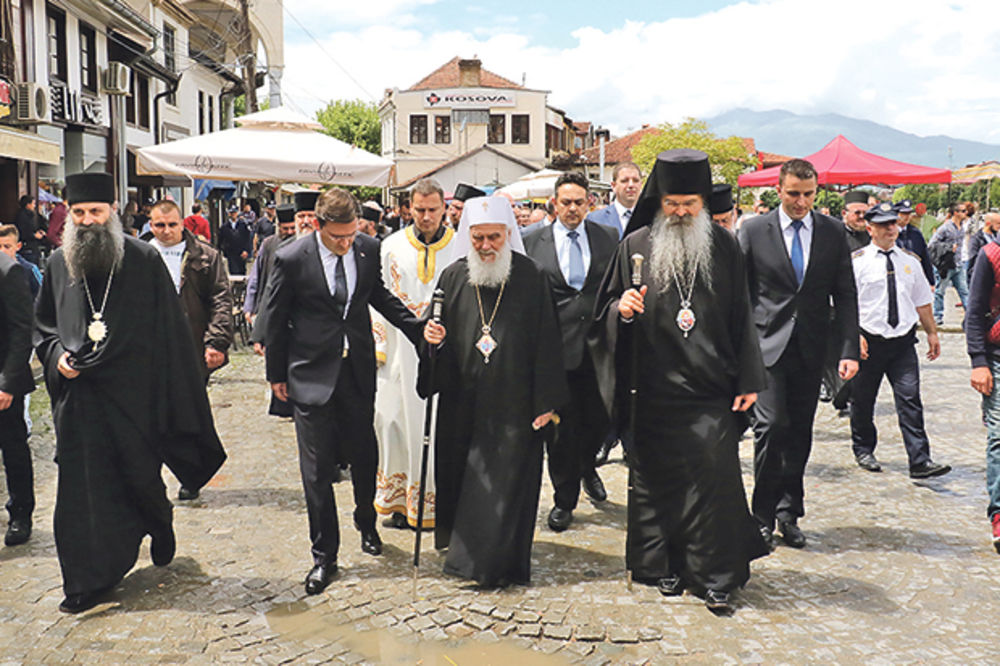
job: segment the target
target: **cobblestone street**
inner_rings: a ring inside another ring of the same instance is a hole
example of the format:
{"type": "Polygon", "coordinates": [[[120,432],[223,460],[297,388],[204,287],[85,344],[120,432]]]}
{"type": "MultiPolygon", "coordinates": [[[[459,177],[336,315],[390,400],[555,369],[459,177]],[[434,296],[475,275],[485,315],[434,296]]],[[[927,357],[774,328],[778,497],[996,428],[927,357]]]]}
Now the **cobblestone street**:
{"type": "MultiPolygon", "coordinates": [[[[695,596],[666,599],[651,587],[626,588],[623,558],[626,472],[618,449],[602,472],[610,499],[597,507],[583,500],[570,530],[556,535],[545,526],[552,490],[545,478],[533,555],[533,586],[481,593],[441,573],[442,558],[426,537],[416,599],[412,592],[412,532],[379,528],[386,545],[383,557],[363,555],[351,523],[350,489],[345,482],[335,486],[342,532],[339,575],[323,595],[306,597],[301,583],[312,562],[291,421],[267,417],[262,360],[241,350],[211,383],[210,394],[229,460],[196,502],[174,504],[178,554],[172,565],[159,569],[150,564],[147,539],[138,563],[105,604],[77,617],[56,611],[63,592],[51,527],[55,492],[54,438],[43,389],[33,398],[37,506],[34,535],[27,545],[0,550],[0,663],[131,663],[296,662],[432,664],[687,663],[988,663],[996,659],[995,622],[1000,613],[1000,558],[990,545],[984,485],[984,435],[977,396],[969,386],[964,336],[943,334],[941,359],[923,363],[923,394],[934,460],[954,465],[953,473],[925,482],[911,482],[887,384],[877,410],[881,442],[876,452],[886,471],[876,475],[857,468],[850,451],[848,422],[823,403],[818,410],[813,453],[806,477],[807,515],[801,523],[810,543],[801,551],[780,546],[772,556],[754,562],[751,582],[735,596],[737,611],[731,618],[714,617],[695,596]]],[[[744,438],[741,449],[746,485],[751,486],[752,441],[744,438]]],[[[177,481],[164,472],[171,498],[176,497],[177,481]]]]}

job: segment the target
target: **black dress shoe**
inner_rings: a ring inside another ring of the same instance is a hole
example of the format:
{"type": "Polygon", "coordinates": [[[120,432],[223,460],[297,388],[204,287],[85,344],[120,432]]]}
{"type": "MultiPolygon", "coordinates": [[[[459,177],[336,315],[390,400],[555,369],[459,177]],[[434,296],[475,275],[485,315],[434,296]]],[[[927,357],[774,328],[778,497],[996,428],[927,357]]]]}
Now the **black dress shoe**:
{"type": "Polygon", "coordinates": [[[872,453],[866,453],[857,454],[856,459],[858,466],[870,472],[881,472],[882,468],[872,453]]]}
{"type": "Polygon", "coordinates": [[[20,545],[26,542],[30,537],[32,529],[32,522],[30,518],[12,518],[9,522],[5,535],[4,542],[6,546],[13,546],[20,545]]]}
{"type": "Polygon", "coordinates": [[[328,585],[337,572],[338,568],[336,563],[314,565],[306,577],[305,584],[305,590],[308,595],[315,595],[321,593],[328,585]]]}
{"type": "Polygon", "coordinates": [[[618,439],[609,439],[600,446],[595,457],[595,468],[607,464],[610,454],[618,442],[618,439]]]}
{"type": "Polygon", "coordinates": [[[171,562],[174,557],[176,548],[176,542],[174,533],[171,526],[164,531],[152,536],[152,541],[150,547],[151,558],[154,565],[159,566],[165,566],[171,562]]]}
{"type": "Polygon", "coordinates": [[[924,463],[911,467],[909,471],[910,478],[921,479],[939,476],[947,473],[951,471],[951,465],[939,464],[929,460],[924,463]]]}
{"type": "Polygon", "coordinates": [[[682,579],[676,575],[672,575],[667,577],[659,579],[656,584],[658,591],[664,596],[679,596],[683,594],[684,590],[684,585],[682,579]]]}
{"type": "Polygon", "coordinates": [[[604,485],[602,481],[595,470],[585,474],[582,479],[582,485],[585,492],[593,501],[602,502],[607,499],[607,493],[604,485]]]}
{"type": "Polygon", "coordinates": [[[191,489],[183,486],[180,487],[178,494],[178,499],[184,501],[193,500],[199,498],[199,490],[195,489],[191,489]]]}
{"type": "Polygon", "coordinates": [[[374,528],[370,531],[362,531],[361,536],[361,550],[365,553],[375,556],[381,555],[383,546],[382,540],[376,530],[374,528]]]}
{"type": "Polygon", "coordinates": [[[409,528],[409,524],[405,515],[399,512],[394,512],[382,522],[382,526],[394,529],[405,529],[409,528]]]}
{"type": "Polygon", "coordinates": [[[67,595],[59,605],[59,610],[65,613],[76,614],[90,609],[99,604],[103,599],[110,589],[104,589],[95,592],[80,594],[67,595]]]}
{"type": "Polygon", "coordinates": [[[781,532],[782,540],[790,547],[800,549],[806,545],[807,540],[804,534],[798,526],[793,522],[778,521],[778,526],[781,532]]]}
{"type": "Polygon", "coordinates": [[[573,516],[572,511],[555,506],[553,507],[548,516],[548,524],[551,529],[556,532],[561,532],[566,530],[571,524],[573,516]]]}
{"type": "Polygon", "coordinates": [[[733,613],[733,609],[730,603],[729,593],[715,590],[707,590],[704,597],[706,606],[709,610],[716,614],[724,615],[733,613]]]}

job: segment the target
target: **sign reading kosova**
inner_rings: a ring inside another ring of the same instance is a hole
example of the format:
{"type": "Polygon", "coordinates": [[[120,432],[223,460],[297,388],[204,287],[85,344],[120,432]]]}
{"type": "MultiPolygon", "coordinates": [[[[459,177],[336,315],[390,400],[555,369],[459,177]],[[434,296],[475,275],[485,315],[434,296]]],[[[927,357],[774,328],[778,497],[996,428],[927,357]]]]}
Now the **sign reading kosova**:
{"type": "Polygon", "coordinates": [[[516,94],[512,92],[487,88],[459,88],[447,90],[431,91],[424,95],[424,108],[479,109],[497,107],[512,107],[516,105],[516,94]]]}

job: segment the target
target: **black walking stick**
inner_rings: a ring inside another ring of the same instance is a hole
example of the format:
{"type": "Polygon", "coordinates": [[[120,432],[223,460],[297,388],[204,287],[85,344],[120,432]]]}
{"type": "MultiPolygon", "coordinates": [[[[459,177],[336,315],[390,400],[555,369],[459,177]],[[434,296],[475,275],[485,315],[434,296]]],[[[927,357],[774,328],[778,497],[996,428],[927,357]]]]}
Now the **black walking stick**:
{"type": "MultiPolygon", "coordinates": [[[[428,373],[428,389],[431,393],[425,401],[425,409],[422,450],[418,497],[417,520],[413,564],[413,596],[416,597],[417,589],[417,582],[423,525],[425,490],[433,415],[434,393],[434,380],[436,356],[436,346],[429,346],[428,373]]],[[[436,324],[440,324],[445,292],[439,288],[434,291],[432,299],[432,319],[436,324]]]]}
{"type": "MultiPolygon", "coordinates": [[[[632,444],[635,445],[636,410],[637,406],[639,359],[639,351],[637,323],[639,312],[634,312],[631,333],[631,354],[629,400],[629,432],[632,438],[632,444]]],[[[631,533],[632,514],[634,509],[633,493],[634,489],[633,470],[635,454],[633,450],[632,456],[625,452],[628,466],[627,505],[626,519],[627,523],[627,534],[631,533]]],[[[633,288],[638,291],[642,282],[642,265],[644,261],[643,254],[636,253],[631,256],[631,283],[633,288]]],[[[631,569],[627,569],[627,590],[632,591],[633,575],[631,569]]]]}

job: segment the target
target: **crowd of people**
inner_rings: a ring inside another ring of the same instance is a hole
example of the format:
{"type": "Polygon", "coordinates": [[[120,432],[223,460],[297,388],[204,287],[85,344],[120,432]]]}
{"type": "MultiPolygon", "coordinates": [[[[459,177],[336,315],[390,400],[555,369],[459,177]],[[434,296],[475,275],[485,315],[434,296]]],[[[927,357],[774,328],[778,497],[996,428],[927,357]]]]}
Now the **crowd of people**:
{"type": "Polygon", "coordinates": [[[594,211],[589,181],[579,173],[564,172],[539,215],[463,183],[450,198],[433,178],[417,181],[396,213],[338,188],[298,192],[292,204],[231,206],[215,240],[197,205],[186,218],[173,200],[150,201],[120,217],[112,177],[104,173],[67,176],[59,241],[40,274],[42,231],[27,216],[0,228],[0,432],[8,490],[8,547],[31,538],[34,487],[25,401],[35,387],[28,361],[34,349],[42,366],[56,428],[58,476],[54,530],[65,595],[59,609],[72,614],[92,608],[132,569],[147,534],[154,565],[168,565],[177,550],[162,465],[180,480],[179,502],[193,500],[226,460],[205,389],[211,374],[227,364],[238,316],[243,316],[272,393],[268,413],[294,421],[311,547],[305,593],[321,594],[337,575],[340,529],[333,484],[349,477],[362,552],[382,554],[379,526],[432,531],[447,572],[487,588],[528,583],[545,457],[554,497],[545,522],[556,533],[569,529],[582,492],[597,503],[608,499],[598,468],[620,442],[629,471],[625,559],[631,582],[654,586],[666,597],[692,591],[716,614],[732,612],[731,594],[749,581],[751,561],[784,546],[806,547],[804,474],[811,450],[814,417],[821,395],[849,413],[852,451],[859,468],[880,474],[873,406],[884,377],[891,385],[912,479],[927,479],[951,471],[931,458],[920,393],[917,331],[925,331],[928,360],[938,358],[944,289],[954,284],[964,307],[972,386],[983,395],[993,544],[1000,553],[1000,321],[1000,214],[986,213],[977,227],[972,203],[955,204],[939,226],[910,201],[883,202],[861,190],[846,193],[843,220],[814,209],[819,177],[810,162],[793,158],[780,168],[777,208],[742,215],[727,184],[713,184],[708,156],[698,150],[661,152],[648,176],[630,162],[613,169],[611,203],[594,211]],[[754,437],[753,488],[749,503],[741,475],[738,440],[750,428],[754,437]],[[241,313],[234,313],[233,280],[246,284],[241,313]]]}

